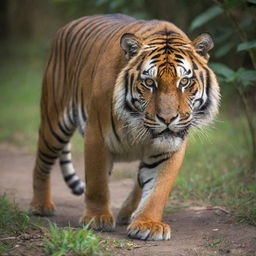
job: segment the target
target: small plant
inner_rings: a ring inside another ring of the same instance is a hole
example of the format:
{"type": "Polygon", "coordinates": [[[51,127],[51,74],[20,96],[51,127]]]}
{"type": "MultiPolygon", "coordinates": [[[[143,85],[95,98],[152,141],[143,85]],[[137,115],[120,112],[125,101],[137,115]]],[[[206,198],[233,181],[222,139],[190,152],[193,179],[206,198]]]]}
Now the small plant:
{"type": "Polygon", "coordinates": [[[92,230],[91,230],[86,226],[83,228],[76,229],[71,227],[61,228],[54,224],[50,223],[48,232],[47,237],[44,241],[44,248],[46,255],[57,256],[68,255],[91,256],[111,255],[108,249],[108,242],[98,235],[94,234],[92,230]]]}
{"type": "Polygon", "coordinates": [[[218,239],[216,239],[212,241],[207,243],[206,246],[207,247],[214,247],[218,246],[224,242],[224,239],[222,238],[218,239]]]}
{"type": "Polygon", "coordinates": [[[6,195],[1,195],[0,198],[0,235],[3,235],[9,233],[19,233],[29,228],[30,226],[30,219],[27,213],[27,212],[20,210],[15,202],[11,202],[7,199],[6,195]]]}
{"type": "Polygon", "coordinates": [[[14,237],[14,238],[18,236],[23,232],[27,230],[31,227],[30,219],[27,213],[27,212],[20,210],[17,205],[13,200],[13,202],[9,201],[6,195],[0,195],[0,250],[0,255],[4,255],[7,251],[12,249],[14,245],[14,239],[5,239],[6,237],[10,237],[10,236],[14,237]]]}

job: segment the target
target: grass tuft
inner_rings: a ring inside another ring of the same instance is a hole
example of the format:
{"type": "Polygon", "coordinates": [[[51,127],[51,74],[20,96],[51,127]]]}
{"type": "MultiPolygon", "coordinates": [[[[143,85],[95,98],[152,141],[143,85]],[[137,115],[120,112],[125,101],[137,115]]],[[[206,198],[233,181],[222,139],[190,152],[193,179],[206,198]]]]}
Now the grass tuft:
{"type": "Polygon", "coordinates": [[[3,235],[12,233],[20,233],[26,230],[30,227],[30,218],[27,213],[27,212],[20,210],[15,202],[11,202],[7,199],[6,195],[1,195],[0,198],[0,234],[3,235]]]}
{"type": "Polygon", "coordinates": [[[91,230],[86,227],[77,229],[69,227],[63,228],[58,227],[56,224],[49,223],[49,227],[47,237],[44,241],[44,248],[46,255],[57,256],[67,255],[96,256],[111,255],[108,249],[108,242],[98,235],[94,234],[92,230],[91,230]]]}
{"type": "Polygon", "coordinates": [[[13,200],[13,202],[9,201],[6,195],[0,195],[0,240],[1,238],[0,245],[0,255],[5,255],[5,253],[13,248],[15,240],[11,239],[5,239],[7,236],[7,238],[11,236],[16,237],[31,227],[30,218],[27,213],[27,212],[20,210],[17,205],[13,200]]]}

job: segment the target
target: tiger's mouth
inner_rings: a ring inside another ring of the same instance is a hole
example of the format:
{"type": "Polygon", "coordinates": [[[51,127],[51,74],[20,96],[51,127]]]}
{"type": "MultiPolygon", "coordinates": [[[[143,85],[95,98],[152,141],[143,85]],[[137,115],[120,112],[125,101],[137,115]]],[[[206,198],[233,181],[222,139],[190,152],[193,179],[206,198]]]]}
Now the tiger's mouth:
{"type": "Polygon", "coordinates": [[[153,131],[151,132],[152,134],[153,139],[157,138],[161,138],[168,139],[172,137],[178,137],[183,139],[187,134],[188,133],[188,129],[181,130],[176,132],[173,131],[168,128],[166,128],[166,129],[162,131],[159,133],[153,132],[153,131]]]}

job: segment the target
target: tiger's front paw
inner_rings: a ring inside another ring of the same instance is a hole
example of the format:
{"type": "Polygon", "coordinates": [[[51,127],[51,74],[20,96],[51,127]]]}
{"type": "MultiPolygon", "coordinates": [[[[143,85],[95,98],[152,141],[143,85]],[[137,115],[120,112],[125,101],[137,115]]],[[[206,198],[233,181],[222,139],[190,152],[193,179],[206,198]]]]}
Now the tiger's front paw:
{"type": "Polygon", "coordinates": [[[91,228],[97,231],[107,231],[105,232],[113,231],[115,227],[115,223],[112,214],[103,214],[101,215],[86,215],[80,218],[80,223],[87,225],[89,224],[89,228],[91,228]]]}
{"type": "Polygon", "coordinates": [[[54,214],[55,207],[54,203],[50,201],[46,203],[39,203],[38,201],[34,200],[33,200],[30,205],[31,205],[31,210],[32,214],[42,216],[53,216],[54,214]]]}
{"type": "Polygon", "coordinates": [[[152,221],[146,221],[134,220],[128,227],[128,237],[143,240],[169,240],[171,236],[171,230],[169,225],[162,222],[152,221]]]}

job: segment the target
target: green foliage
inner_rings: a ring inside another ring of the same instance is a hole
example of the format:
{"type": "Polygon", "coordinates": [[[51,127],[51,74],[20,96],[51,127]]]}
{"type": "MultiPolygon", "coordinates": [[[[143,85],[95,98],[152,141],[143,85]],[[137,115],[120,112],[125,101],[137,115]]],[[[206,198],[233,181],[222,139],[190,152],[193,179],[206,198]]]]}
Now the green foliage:
{"type": "Polygon", "coordinates": [[[230,54],[234,60],[232,64],[232,68],[228,65],[216,62],[211,64],[211,66],[218,76],[222,83],[230,85],[237,91],[248,123],[248,130],[251,135],[251,142],[252,148],[251,152],[252,166],[252,172],[256,172],[256,161],[255,157],[256,153],[256,125],[253,116],[254,110],[250,106],[255,104],[255,102],[250,103],[248,95],[255,89],[251,87],[256,86],[256,55],[255,22],[255,13],[250,9],[250,5],[248,3],[254,4],[255,2],[235,0],[227,0],[223,1],[214,1],[221,3],[214,6],[197,16],[191,24],[192,29],[200,27],[208,22],[220,14],[224,13],[223,22],[221,29],[222,34],[216,32],[217,44],[219,47],[215,53],[214,56],[218,58],[226,58],[230,54]],[[243,59],[250,59],[248,64],[248,60],[245,67],[243,59]]]}
{"type": "Polygon", "coordinates": [[[248,42],[244,42],[238,45],[237,47],[237,51],[242,51],[247,50],[253,48],[255,48],[256,46],[256,40],[255,40],[248,42]]]}
{"type": "Polygon", "coordinates": [[[218,16],[223,13],[223,9],[217,6],[212,6],[204,12],[200,14],[195,18],[191,24],[190,29],[192,31],[197,28],[201,26],[210,21],[218,16]]]}
{"type": "Polygon", "coordinates": [[[4,244],[6,243],[0,242],[0,255],[4,255],[5,252],[9,250],[9,249],[8,245],[4,244]]]}
{"type": "Polygon", "coordinates": [[[247,0],[247,2],[254,4],[256,4],[256,0],[247,0]]]}
{"type": "Polygon", "coordinates": [[[250,85],[255,86],[256,84],[256,71],[254,70],[249,70],[244,68],[240,68],[236,71],[233,70],[224,64],[220,63],[211,63],[211,65],[210,65],[215,72],[223,82],[228,83],[234,83],[239,84],[244,86],[248,86],[250,85]]]}
{"type": "Polygon", "coordinates": [[[7,255],[4,253],[6,253],[13,248],[15,240],[5,240],[4,237],[15,236],[19,235],[23,232],[29,230],[32,226],[27,212],[20,210],[16,203],[14,201],[10,201],[7,197],[6,195],[0,195],[0,255],[7,255]]]}
{"type": "Polygon", "coordinates": [[[100,14],[121,13],[131,15],[138,18],[146,18],[147,16],[144,8],[145,2],[144,0],[129,0],[131,1],[123,0],[86,0],[88,1],[80,0],[50,0],[52,4],[61,8],[62,10],[62,15],[67,16],[81,16],[93,14],[100,14]]]}
{"type": "Polygon", "coordinates": [[[66,228],[61,228],[54,224],[50,223],[47,237],[44,241],[44,247],[46,255],[57,256],[68,255],[91,256],[111,255],[107,248],[107,241],[97,235],[93,233],[93,231],[88,229],[87,227],[76,229],[70,227],[66,228]]]}
{"type": "Polygon", "coordinates": [[[30,226],[30,219],[27,213],[28,212],[22,211],[20,210],[15,202],[11,202],[7,199],[6,195],[1,195],[0,198],[0,235],[3,235],[7,233],[19,233],[29,228],[30,226]]]}

